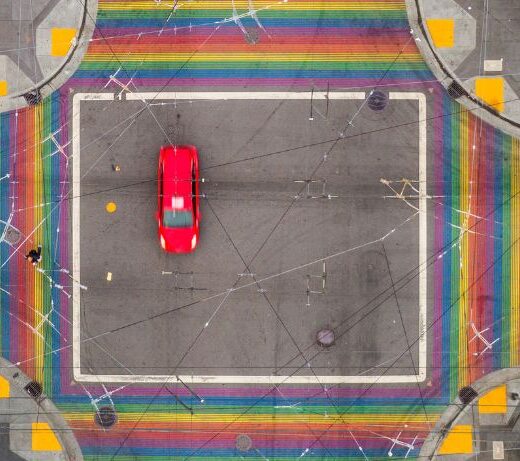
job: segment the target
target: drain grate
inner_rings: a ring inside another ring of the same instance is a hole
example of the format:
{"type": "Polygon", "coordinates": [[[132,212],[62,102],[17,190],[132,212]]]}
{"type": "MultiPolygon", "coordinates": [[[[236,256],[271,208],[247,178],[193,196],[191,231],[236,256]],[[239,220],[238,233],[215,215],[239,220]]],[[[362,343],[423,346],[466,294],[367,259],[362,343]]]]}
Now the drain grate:
{"type": "Polygon", "coordinates": [[[452,81],[447,90],[449,95],[453,98],[457,99],[466,94],[466,90],[458,83],[456,81],[452,81]]]}
{"type": "Polygon", "coordinates": [[[99,408],[95,415],[95,422],[100,426],[104,428],[109,428],[113,426],[117,421],[117,416],[114,408],[110,406],[104,406],[99,408]]]}
{"type": "Polygon", "coordinates": [[[36,105],[40,103],[42,99],[40,91],[37,88],[36,90],[26,93],[23,96],[28,104],[32,106],[36,105]]]}
{"type": "Polygon", "coordinates": [[[42,394],[43,390],[41,384],[35,381],[30,381],[25,387],[26,393],[35,399],[38,399],[42,394]]]}
{"type": "Polygon", "coordinates": [[[474,398],[478,396],[478,394],[472,387],[468,386],[464,387],[459,390],[459,397],[461,401],[463,404],[467,404],[471,402],[474,398]]]}
{"type": "Polygon", "coordinates": [[[236,438],[236,447],[238,451],[242,452],[246,452],[252,449],[252,441],[251,439],[248,435],[244,434],[239,434],[236,438]]]}
{"type": "Polygon", "coordinates": [[[384,92],[380,91],[373,91],[369,96],[367,102],[368,107],[372,110],[377,112],[381,111],[385,109],[388,103],[388,97],[384,92]]]}

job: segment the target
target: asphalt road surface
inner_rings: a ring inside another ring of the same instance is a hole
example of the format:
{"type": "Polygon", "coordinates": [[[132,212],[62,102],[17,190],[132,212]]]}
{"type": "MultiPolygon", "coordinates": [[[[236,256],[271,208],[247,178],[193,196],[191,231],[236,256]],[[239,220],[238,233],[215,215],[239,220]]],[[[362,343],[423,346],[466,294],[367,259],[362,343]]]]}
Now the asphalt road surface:
{"type": "MultiPolygon", "coordinates": [[[[146,104],[141,100],[80,101],[80,198],[74,202],[79,208],[81,231],[77,238],[82,282],[88,287],[77,301],[81,323],[81,371],[85,374],[107,375],[286,376],[380,376],[397,359],[391,373],[397,377],[417,374],[419,359],[420,300],[418,271],[420,244],[420,214],[424,217],[425,230],[433,225],[432,201],[418,202],[415,191],[407,186],[408,204],[399,198],[379,179],[398,181],[404,178],[419,180],[420,118],[418,99],[389,100],[386,108],[374,112],[361,98],[324,100],[316,97],[311,111],[310,101],[281,99],[193,100],[149,99],[146,104]],[[200,243],[194,254],[166,255],[160,248],[154,216],[157,205],[156,163],[161,144],[193,144],[199,148],[203,195],[200,243]],[[316,333],[323,328],[335,328],[336,343],[325,351],[316,344],[316,333]],[[137,324],[92,341],[87,339],[131,323],[137,324]],[[104,206],[111,201],[117,204],[117,212],[107,213],[104,206]],[[410,352],[398,357],[410,345],[410,352]]],[[[425,315],[430,319],[433,293],[425,292],[425,315]]],[[[432,232],[427,233],[425,254],[430,254],[432,232]]],[[[433,167],[425,161],[426,177],[433,167]]],[[[430,284],[433,275],[426,269],[426,279],[430,284]]],[[[404,184],[395,182],[392,186],[400,191],[404,184]]],[[[431,126],[424,121],[429,138],[431,126]]]]}

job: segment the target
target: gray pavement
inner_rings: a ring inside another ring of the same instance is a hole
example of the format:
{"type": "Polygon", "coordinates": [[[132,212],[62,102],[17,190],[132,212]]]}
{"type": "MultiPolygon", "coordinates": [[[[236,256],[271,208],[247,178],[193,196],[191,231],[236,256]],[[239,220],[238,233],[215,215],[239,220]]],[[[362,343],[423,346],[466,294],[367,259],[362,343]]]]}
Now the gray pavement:
{"type": "Polygon", "coordinates": [[[443,459],[447,461],[465,461],[478,458],[485,461],[498,460],[515,461],[519,459],[518,448],[518,434],[520,430],[520,370],[516,368],[508,368],[491,373],[471,384],[475,397],[469,402],[462,401],[460,397],[454,400],[447,408],[429,434],[422,447],[418,457],[432,459],[443,459]],[[445,443],[449,437],[453,437],[451,442],[445,443]],[[490,393],[494,394],[490,399],[490,393]]]}
{"type": "Polygon", "coordinates": [[[410,23],[418,45],[424,57],[437,78],[448,89],[453,81],[462,87],[460,92],[457,88],[449,94],[460,94],[459,101],[490,123],[515,136],[520,136],[520,4],[506,0],[497,0],[490,2],[477,2],[469,0],[406,0],[410,23]],[[437,42],[435,37],[449,37],[449,23],[444,28],[444,33],[436,34],[429,21],[439,19],[453,21],[453,41],[442,43],[437,42]],[[486,98],[478,88],[479,82],[490,79],[497,79],[497,93],[486,98]]]}
{"type": "Polygon", "coordinates": [[[0,460],[5,461],[79,461],[83,459],[81,451],[72,431],[56,407],[47,397],[44,393],[37,397],[30,396],[26,389],[31,380],[9,361],[0,358],[0,460]]]}
{"type": "Polygon", "coordinates": [[[18,0],[0,4],[0,112],[29,105],[28,97],[34,102],[60,87],[72,74],[79,64],[94,29],[94,22],[89,18],[94,18],[97,7],[97,0],[78,1],[74,0],[18,0]],[[39,91],[39,96],[23,97],[39,91]]]}
{"type": "MultiPolygon", "coordinates": [[[[141,101],[82,101],[80,123],[80,254],[81,282],[89,288],[81,293],[81,367],[84,374],[111,375],[182,375],[261,376],[296,374],[303,376],[378,376],[386,372],[384,366],[407,348],[401,317],[411,342],[419,337],[419,284],[416,276],[419,257],[418,216],[408,220],[416,211],[401,200],[383,197],[394,194],[379,179],[419,178],[419,130],[416,123],[398,131],[379,132],[385,127],[418,120],[417,100],[391,101],[382,113],[372,111],[360,101],[316,102],[313,121],[309,121],[309,101],[265,100],[158,102],[144,109],[141,101]],[[159,246],[154,216],[157,200],[156,170],[159,147],[171,143],[197,145],[201,164],[202,219],[199,248],[191,255],[166,255],[159,246]],[[307,367],[305,362],[320,350],[315,339],[319,328],[334,328],[339,339],[307,367]],[[314,171],[332,144],[324,141],[336,138],[348,119],[358,112],[353,125],[329,153],[326,161],[314,171]],[[309,185],[309,195],[297,181],[312,178],[318,181],[309,185]],[[111,215],[104,210],[107,202],[115,202],[118,210],[111,215]],[[114,333],[91,341],[87,339],[110,330],[114,333]],[[392,282],[403,285],[395,298],[392,282]],[[248,286],[224,296],[230,287],[248,286]],[[380,242],[374,242],[394,229],[398,230],[380,242]],[[120,326],[134,322],[134,326],[117,331],[120,326]],[[298,145],[309,147],[283,151],[298,145]],[[197,337],[206,322],[210,325],[197,337]],[[320,259],[339,253],[324,262],[320,259]]],[[[417,343],[392,367],[392,375],[413,375],[420,360],[417,343]]],[[[427,308],[431,308],[432,293],[427,292],[427,308]]],[[[427,225],[434,225],[430,208],[427,225]]]]}

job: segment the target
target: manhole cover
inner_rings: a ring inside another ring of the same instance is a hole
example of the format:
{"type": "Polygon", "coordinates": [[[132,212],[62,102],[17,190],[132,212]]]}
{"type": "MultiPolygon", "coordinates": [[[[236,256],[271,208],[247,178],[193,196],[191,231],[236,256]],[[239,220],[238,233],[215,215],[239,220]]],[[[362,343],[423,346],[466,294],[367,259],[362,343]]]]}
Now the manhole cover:
{"type": "Polygon", "coordinates": [[[95,415],[95,422],[100,426],[106,428],[110,428],[115,424],[117,420],[117,416],[115,411],[113,407],[109,406],[105,406],[99,408],[95,415]]]}
{"type": "Polygon", "coordinates": [[[335,336],[333,330],[327,329],[323,329],[317,332],[317,341],[319,345],[325,347],[329,347],[333,345],[335,338],[335,336]]]}
{"type": "Polygon", "coordinates": [[[39,383],[35,381],[30,381],[25,387],[25,389],[27,393],[28,394],[35,399],[37,399],[41,396],[43,391],[42,387],[39,383]]]}
{"type": "Polygon", "coordinates": [[[368,98],[367,103],[368,107],[374,111],[381,111],[385,109],[387,105],[388,101],[388,97],[384,92],[378,91],[373,91],[368,98]]]}
{"type": "Polygon", "coordinates": [[[236,437],[236,449],[242,452],[246,452],[249,451],[252,447],[252,441],[250,437],[245,434],[241,434],[236,437]]]}
{"type": "Polygon", "coordinates": [[[19,242],[19,241],[21,237],[21,233],[16,229],[12,227],[8,227],[6,231],[5,230],[4,240],[11,245],[14,245],[19,242]]]}

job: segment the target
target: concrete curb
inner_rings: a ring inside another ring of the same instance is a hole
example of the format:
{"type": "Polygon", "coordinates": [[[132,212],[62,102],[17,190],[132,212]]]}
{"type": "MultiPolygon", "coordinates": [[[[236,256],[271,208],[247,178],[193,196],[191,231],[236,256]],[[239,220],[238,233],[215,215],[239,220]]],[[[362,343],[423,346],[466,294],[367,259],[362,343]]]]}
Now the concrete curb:
{"type": "Polygon", "coordinates": [[[48,96],[61,87],[73,74],[79,66],[87,49],[96,26],[95,21],[97,14],[98,4],[98,0],[83,0],[84,9],[81,19],[78,23],[78,30],[79,30],[77,43],[72,45],[61,66],[55,70],[53,74],[47,76],[32,87],[20,92],[0,98],[0,112],[24,108],[30,106],[22,95],[39,89],[42,99],[48,96]]]}
{"type": "Polygon", "coordinates": [[[424,59],[439,82],[447,89],[454,82],[460,86],[463,90],[462,95],[455,99],[465,107],[487,123],[492,125],[510,135],[520,138],[520,124],[504,116],[497,113],[490,107],[468,92],[463,83],[454,73],[450,71],[441,58],[437,55],[427,28],[423,24],[420,7],[423,0],[405,0],[409,24],[416,39],[415,41],[424,59]]]}
{"type": "MultiPolygon", "coordinates": [[[[473,409],[473,404],[478,401],[478,396],[470,404],[463,404],[458,396],[454,401],[449,404],[447,409],[442,415],[437,422],[426,439],[419,454],[419,458],[426,458],[430,459],[434,458],[442,440],[454,424],[473,409]]],[[[520,379],[520,368],[508,368],[491,373],[471,384],[471,386],[480,396],[498,385],[496,383],[506,383],[510,381],[520,379]]]]}
{"type": "MultiPolygon", "coordinates": [[[[58,431],[54,433],[58,438],[63,448],[63,452],[69,461],[83,461],[83,456],[81,450],[72,430],[67,423],[56,406],[43,393],[40,398],[31,400],[42,410],[41,413],[49,422],[52,428],[58,431]]],[[[32,380],[13,364],[5,359],[0,357],[0,367],[2,371],[0,375],[9,381],[10,386],[25,394],[26,394],[25,387],[32,380]]]]}

